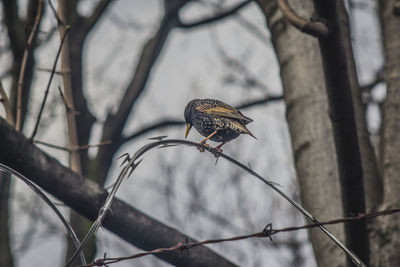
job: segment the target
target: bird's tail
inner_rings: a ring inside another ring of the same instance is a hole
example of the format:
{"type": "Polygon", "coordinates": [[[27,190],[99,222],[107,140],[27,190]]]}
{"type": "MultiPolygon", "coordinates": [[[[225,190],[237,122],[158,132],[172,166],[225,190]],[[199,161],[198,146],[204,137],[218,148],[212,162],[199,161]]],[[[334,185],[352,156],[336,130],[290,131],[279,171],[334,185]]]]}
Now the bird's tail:
{"type": "Polygon", "coordinates": [[[248,130],[247,134],[248,134],[257,140],[257,136],[256,138],[246,127],[247,132],[248,130]]]}
{"type": "Polygon", "coordinates": [[[242,133],[244,134],[248,134],[254,138],[257,139],[250,131],[251,130],[248,130],[246,126],[241,124],[241,123],[237,121],[233,121],[231,122],[232,127],[238,130],[242,133]]]}

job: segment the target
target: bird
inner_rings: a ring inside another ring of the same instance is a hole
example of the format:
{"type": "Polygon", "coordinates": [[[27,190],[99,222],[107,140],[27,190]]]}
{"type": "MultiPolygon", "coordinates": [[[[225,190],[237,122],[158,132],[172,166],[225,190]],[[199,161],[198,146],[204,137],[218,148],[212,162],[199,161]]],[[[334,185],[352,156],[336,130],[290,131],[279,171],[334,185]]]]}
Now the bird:
{"type": "MultiPolygon", "coordinates": [[[[199,133],[205,137],[200,143],[208,147],[207,140],[211,140],[216,142],[220,142],[222,143],[214,148],[221,153],[222,151],[221,147],[226,143],[236,138],[241,134],[247,134],[257,139],[246,127],[247,124],[253,121],[252,119],[243,115],[240,111],[221,101],[213,99],[193,99],[185,106],[184,117],[186,122],[186,126],[185,138],[187,138],[189,132],[193,126],[199,133]]],[[[200,149],[200,151],[204,151],[204,149],[200,149]]]]}

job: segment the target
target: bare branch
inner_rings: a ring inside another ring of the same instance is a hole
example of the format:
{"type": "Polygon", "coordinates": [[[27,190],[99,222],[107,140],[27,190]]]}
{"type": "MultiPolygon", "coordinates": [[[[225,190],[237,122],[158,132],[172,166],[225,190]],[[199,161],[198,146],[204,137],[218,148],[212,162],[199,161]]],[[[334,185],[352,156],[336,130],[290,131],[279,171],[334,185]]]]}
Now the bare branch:
{"type": "Polygon", "coordinates": [[[185,122],[183,120],[175,119],[165,119],[153,124],[145,126],[139,130],[124,138],[123,142],[126,142],[136,138],[142,135],[152,131],[161,129],[174,126],[179,126],[184,125],[185,122]]]}
{"type": "Polygon", "coordinates": [[[65,97],[60,86],[58,86],[58,91],[65,107],[66,108],[66,112],[76,114],[74,115],[79,115],[80,113],[80,112],[75,110],[71,107],[69,106],[65,97]]]}
{"type": "Polygon", "coordinates": [[[0,101],[3,105],[6,112],[6,119],[9,124],[13,126],[14,126],[14,120],[10,103],[6,93],[3,87],[1,80],[0,81],[0,97],[1,97],[0,101]]]}
{"type": "Polygon", "coordinates": [[[34,143],[46,146],[52,148],[69,152],[73,151],[84,150],[89,148],[93,148],[109,144],[112,142],[110,140],[106,141],[96,144],[90,144],[82,146],[76,147],[65,147],[56,145],[41,141],[37,140],[34,140],[33,143],[34,143]]]}
{"type": "Polygon", "coordinates": [[[21,55],[24,48],[25,41],[25,37],[24,26],[22,21],[19,16],[19,12],[17,4],[17,1],[2,1],[2,5],[4,14],[3,20],[7,28],[7,32],[9,37],[10,47],[15,58],[20,58],[20,53],[21,55]]]}
{"type": "Polygon", "coordinates": [[[278,102],[283,100],[284,98],[282,95],[280,96],[267,96],[263,98],[245,103],[242,104],[236,107],[239,109],[243,109],[255,106],[255,105],[259,105],[274,102],[278,102]]]}
{"type": "Polygon", "coordinates": [[[177,27],[185,29],[188,29],[209,24],[226,18],[236,13],[244,7],[248,5],[248,4],[252,2],[252,0],[246,0],[229,9],[219,12],[215,15],[209,17],[203,18],[197,21],[186,23],[182,22],[179,18],[179,21],[177,27]]]}
{"type": "Polygon", "coordinates": [[[16,122],[15,126],[18,132],[21,130],[22,118],[22,90],[25,74],[26,66],[28,59],[29,53],[32,53],[31,49],[33,45],[33,41],[37,33],[38,27],[42,16],[43,10],[43,0],[39,0],[39,3],[37,13],[33,27],[31,32],[28,38],[26,47],[24,52],[23,59],[21,65],[20,75],[19,75],[17,91],[17,105],[16,122]]]}
{"type": "Polygon", "coordinates": [[[48,0],[49,5],[53,13],[53,14],[57,21],[57,24],[61,24],[62,22],[58,15],[56,10],[51,0],[48,0]]]}
{"type": "Polygon", "coordinates": [[[92,14],[87,18],[86,18],[84,23],[85,27],[84,31],[87,33],[88,33],[99,20],[100,18],[104,13],[109,5],[113,0],[101,0],[95,8],[92,14]]]}
{"type": "Polygon", "coordinates": [[[67,26],[61,40],[61,42],[54,61],[52,71],[51,69],[51,74],[46,88],[45,93],[36,122],[34,129],[30,138],[32,141],[35,136],[37,132],[41,117],[48,95],[50,88],[51,83],[55,73],[57,72],[55,70],[57,65],[58,59],[62,50],[62,48],[68,32],[70,28],[71,27],[67,26]]]}
{"type": "MultiPolygon", "coordinates": [[[[66,39],[65,45],[61,46],[61,70],[63,74],[63,80],[65,95],[65,99],[67,103],[67,106],[74,110],[75,110],[74,99],[74,95],[72,83],[71,68],[71,49],[69,39],[66,33],[69,28],[67,16],[68,0],[59,0],[58,5],[58,16],[62,23],[58,24],[59,33],[62,37],[66,39]]],[[[69,109],[67,109],[66,112],[68,131],[69,147],[79,147],[79,142],[77,120],[75,114],[69,109]]],[[[70,161],[71,169],[78,173],[82,172],[81,160],[81,156],[79,151],[70,151],[70,161]]]]}
{"type": "Polygon", "coordinates": [[[302,17],[297,14],[290,6],[286,0],[277,0],[277,2],[281,11],[289,23],[291,24],[302,32],[309,34],[315,37],[322,38],[327,37],[330,32],[329,28],[323,23],[320,21],[309,20],[302,17]]]}

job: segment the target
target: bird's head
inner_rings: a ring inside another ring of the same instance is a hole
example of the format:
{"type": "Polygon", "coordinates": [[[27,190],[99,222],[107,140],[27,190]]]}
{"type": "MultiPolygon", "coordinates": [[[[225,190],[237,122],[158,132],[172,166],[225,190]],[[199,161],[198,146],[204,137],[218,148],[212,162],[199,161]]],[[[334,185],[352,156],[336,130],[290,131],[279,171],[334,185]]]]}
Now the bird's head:
{"type": "Polygon", "coordinates": [[[186,122],[187,128],[186,126],[185,138],[186,138],[190,130],[193,125],[192,121],[192,117],[193,109],[195,108],[194,101],[195,100],[192,100],[186,105],[184,113],[184,117],[186,122]]]}

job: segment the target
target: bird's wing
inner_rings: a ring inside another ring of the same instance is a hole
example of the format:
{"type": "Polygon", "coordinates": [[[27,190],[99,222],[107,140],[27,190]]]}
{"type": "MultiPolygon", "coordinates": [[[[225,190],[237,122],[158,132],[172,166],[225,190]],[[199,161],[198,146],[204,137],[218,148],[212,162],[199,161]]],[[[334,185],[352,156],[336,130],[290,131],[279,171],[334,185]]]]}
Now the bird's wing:
{"type": "Polygon", "coordinates": [[[245,116],[239,111],[231,106],[221,102],[219,102],[218,105],[208,104],[203,104],[196,107],[196,109],[207,114],[221,116],[236,119],[242,121],[244,121],[246,124],[252,122],[253,120],[245,116]]]}
{"type": "Polygon", "coordinates": [[[239,132],[244,134],[248,134],[256,139],[258,139],[250,132],[251,131],[247,129],[245,125],[243,125],[237,121],[231,120],[230,119],[231,128],[232,128],[239,131],[239,132]]]}

